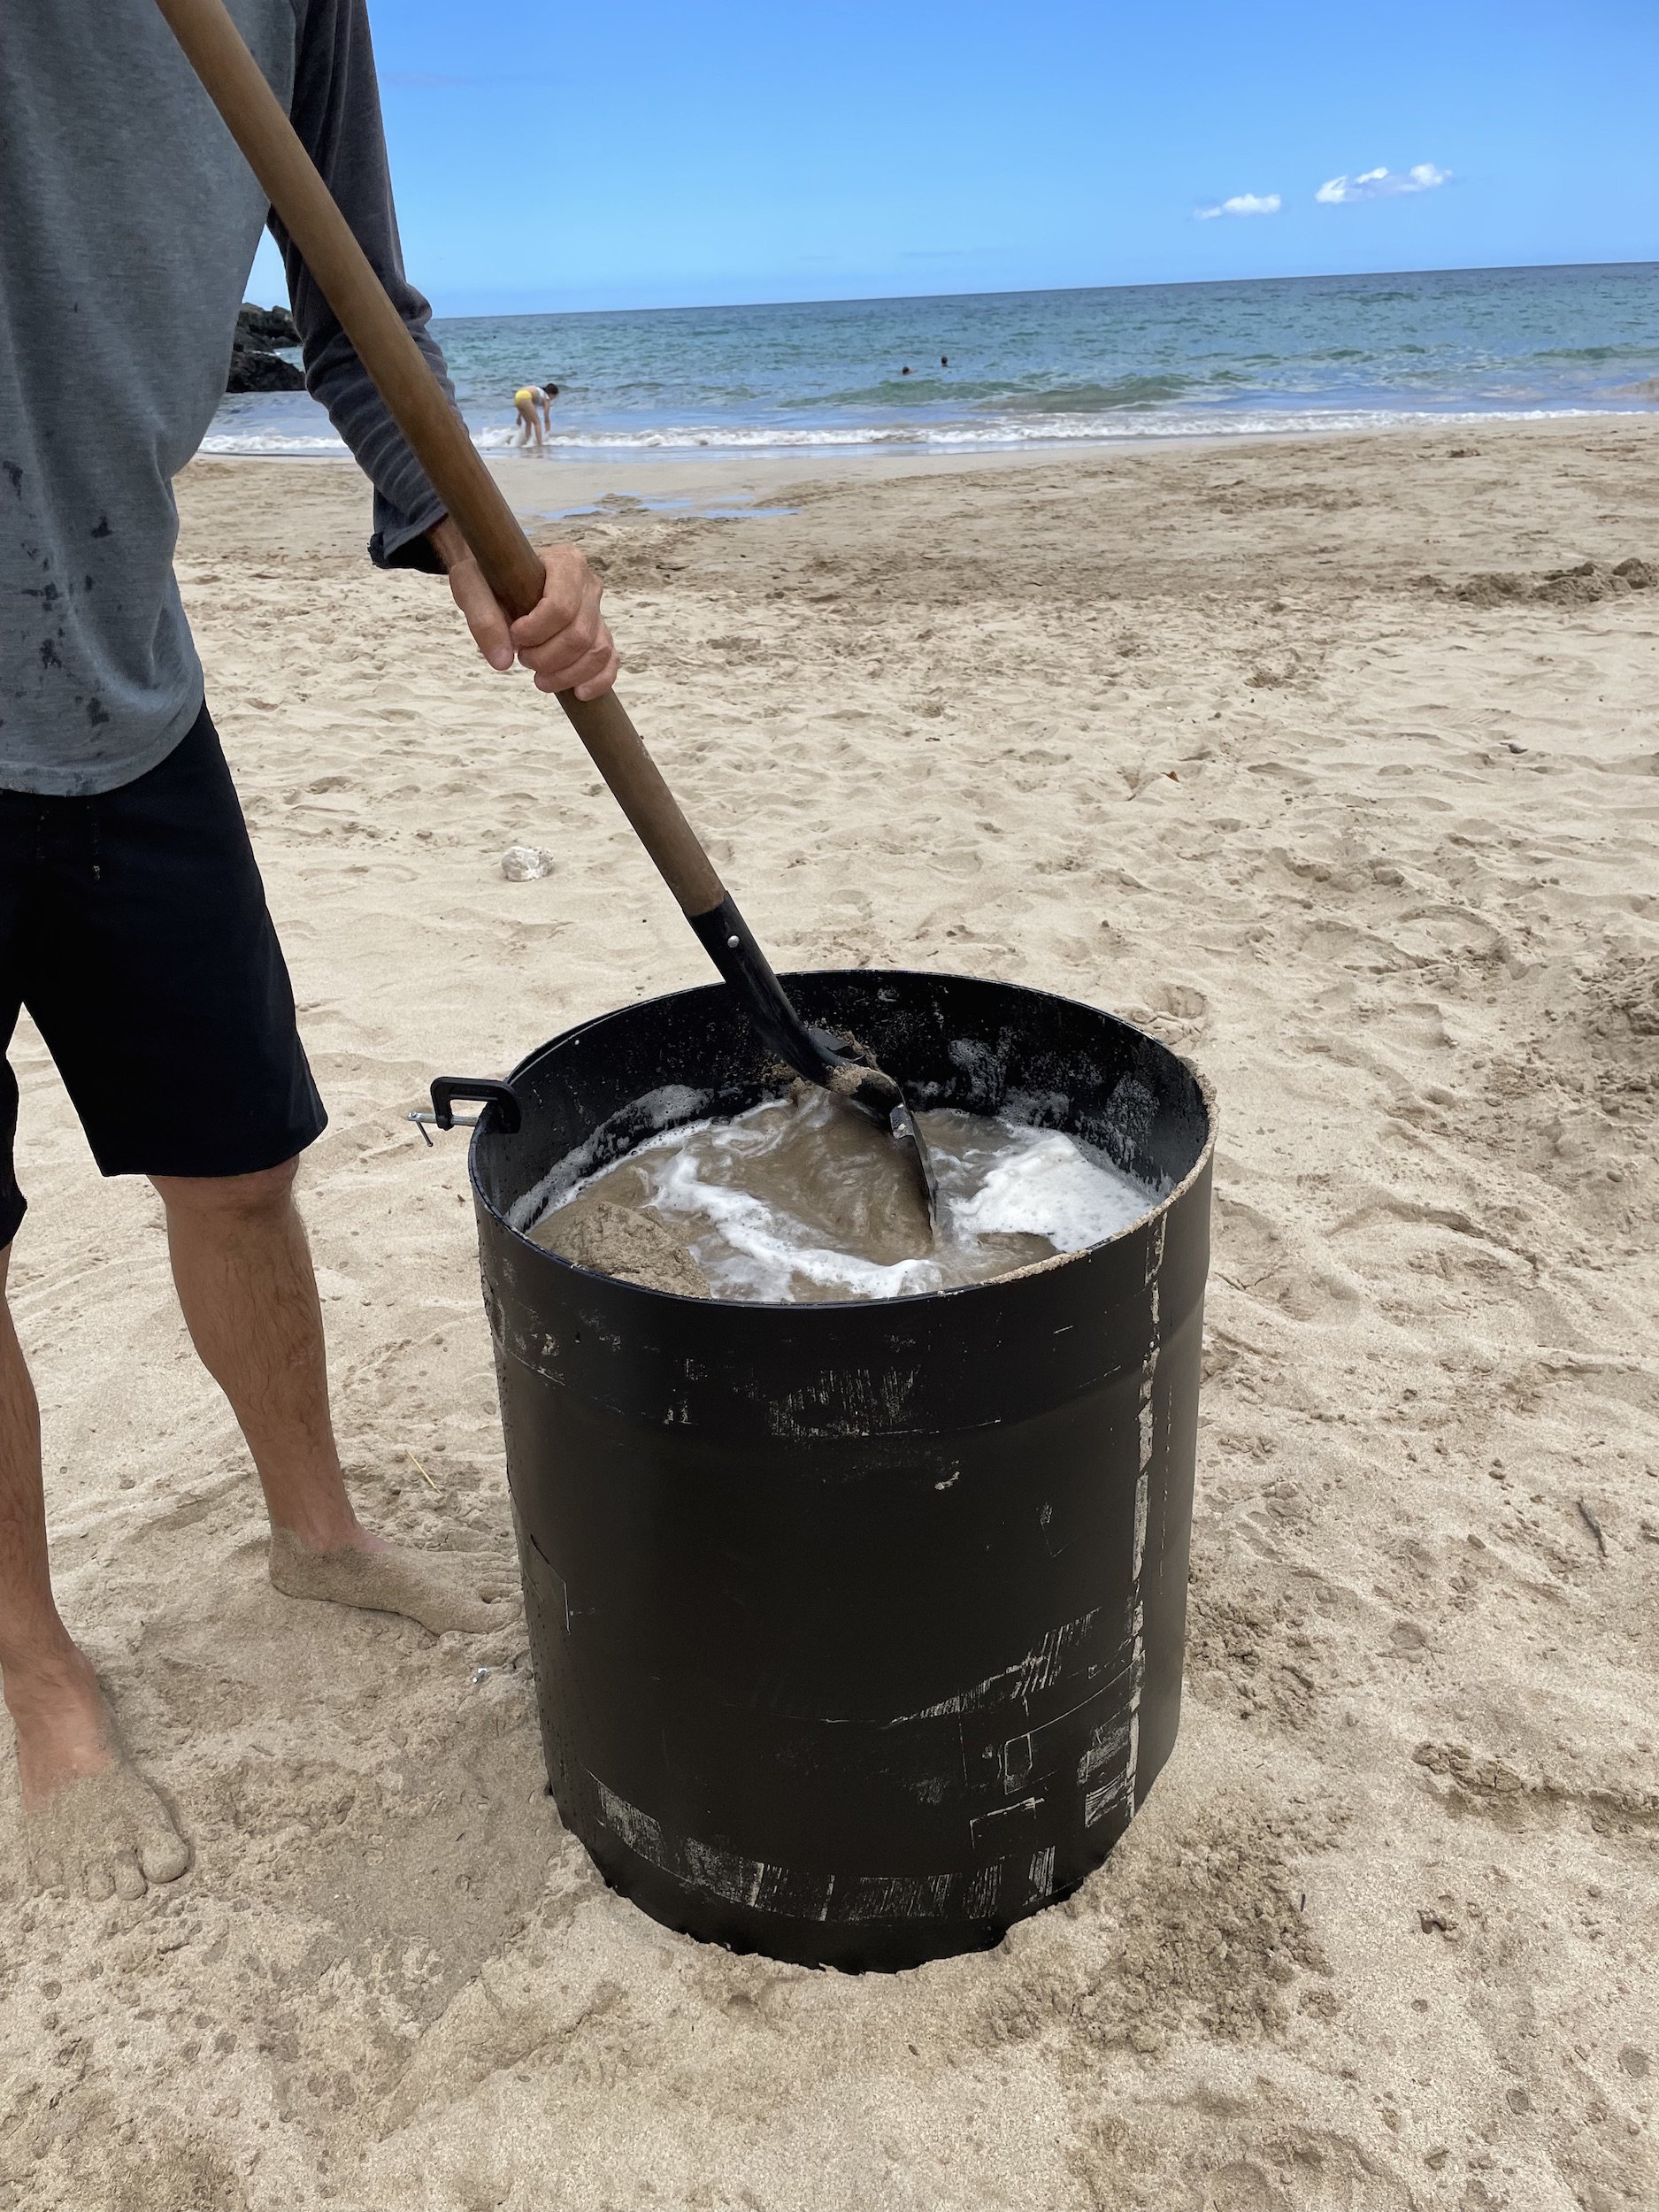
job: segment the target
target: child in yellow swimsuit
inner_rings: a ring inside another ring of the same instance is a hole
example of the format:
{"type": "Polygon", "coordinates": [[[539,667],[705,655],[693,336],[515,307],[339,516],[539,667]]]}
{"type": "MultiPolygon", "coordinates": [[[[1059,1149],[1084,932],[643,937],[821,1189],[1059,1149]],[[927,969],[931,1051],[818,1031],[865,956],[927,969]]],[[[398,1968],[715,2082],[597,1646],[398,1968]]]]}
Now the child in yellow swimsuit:
{"type": "Polygon", "coordinates": [[[532,384],[519,388],[514,394],[514,405],[520,423],[517,443],[522,446],[534,442],[538,450],[542,447],[544,427],[550,432],[550,405],[558,390],[557,384],[545,388],[532,384]]]}

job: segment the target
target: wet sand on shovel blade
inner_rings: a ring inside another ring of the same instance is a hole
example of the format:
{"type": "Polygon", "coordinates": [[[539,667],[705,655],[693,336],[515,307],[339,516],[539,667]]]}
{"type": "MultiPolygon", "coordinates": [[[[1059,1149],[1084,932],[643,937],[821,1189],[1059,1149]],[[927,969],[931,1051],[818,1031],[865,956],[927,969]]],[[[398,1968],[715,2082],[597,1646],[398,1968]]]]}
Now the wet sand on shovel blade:
{"type": "MultiPolygon", "coordinates": [[[[891,1979],[812,1975],[673,1938],[605,1890],[547,1801],[521,1632],[430,1638],[411,1622],[286,1601],[270,1587],[246,1455],[183,1338],[148,1188],[100,1182],[35,1033],[19,1032],[26,1225],[12,1290],[43,1397],[55,1560],[65,1611],[118,1695],[130,1746],[194,1839],[193,1870],[140,1901],[0,1903],[0,2208],[335,2212],[1059,2212],[1617,2208],[1659,2202],[1653,2104],[1659,2077],[1659,1440],[1652,1141],[1659,1052],[1659,518],[1656,426],[1611,420],[842,473],[755,487],[790,512],[743,521],[610,511],[569,526],[605,565],[633,707],[779,964],[933,964],[1042,985],[1127,1011],[1203,1064],[1223,1102],[1185,1720],[1179,1752],[1109,1866],[993,1953],[891,1979]]],[[[181,573],[333,1121],[303,1169],[349,1473],[365,1519],[415,1542],[499,1549],[510,1527],[462,1137],[428,1152],[401,1118],[434,1071],[496,1074],[543,1037],[632,997],[704,980],[703,959],[549,703],[472,661],[439,580],[369,571],[367,495],[346,469],[213,463],[184,477],[181,573]],[[506,882],[499,856],[516,842],[555,855],[549,878],[506,882]]],[[[15,1783],[0,1762],[0,1870],[15,1864],[15,1783]]]]}

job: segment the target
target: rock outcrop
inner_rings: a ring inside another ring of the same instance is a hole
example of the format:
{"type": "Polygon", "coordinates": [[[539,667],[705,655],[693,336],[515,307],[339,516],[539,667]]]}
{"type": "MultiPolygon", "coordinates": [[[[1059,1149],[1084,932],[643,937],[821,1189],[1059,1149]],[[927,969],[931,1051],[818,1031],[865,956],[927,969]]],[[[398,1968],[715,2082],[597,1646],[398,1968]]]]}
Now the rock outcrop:
{"type": "Polygon", "coordinates": [[[227,387],[229,393],[263,392],[303,389],[304,379],[302,370],[276,349],[296,347],[300,342],[298,330],[289,311],[281,307],[264,308],[244,303],[239,311],[227,387]]]}
{"type": "Polygon", "coordinates": [[[299,331],[292,315],[288,309],[278,306],[262,308],[245,302],[238,311],[237,326],[237,342],[267,349],[298,347],[301,342],[299,331]]]}

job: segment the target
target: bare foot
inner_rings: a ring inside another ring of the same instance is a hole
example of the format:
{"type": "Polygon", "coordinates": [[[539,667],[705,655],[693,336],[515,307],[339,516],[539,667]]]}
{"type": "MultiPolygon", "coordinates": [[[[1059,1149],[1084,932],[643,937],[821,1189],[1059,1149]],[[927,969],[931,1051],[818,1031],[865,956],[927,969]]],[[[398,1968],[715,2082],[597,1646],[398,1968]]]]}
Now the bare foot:
{"type": "Polygon", "coordinates": [[[9,1678],[7,1688],[14,1722],[24,1813],[23,1842],[26,1863],[33,1885],[96,1899],[142,1896],[149,1884],[173,1881],[188,1869],[191,1855],[162,1801],[125,1756],[108,1707],[89,1663],[76,1652],[48,1682],[26,1687],[9,1678]]]}
{"type": "Polygon", "coordinates": [[[435,1634],[453,1630],[474,1632],[501,1626],[511,1617],[518,1594],[516,1578],[488,1553],[406,1550],[365,1536],[359,1545],[321,1551],[307,1548],[290,1530],[273,1530],[268,1571],[273,1586],[288,1595],[406,1616],[435,1634]]]}

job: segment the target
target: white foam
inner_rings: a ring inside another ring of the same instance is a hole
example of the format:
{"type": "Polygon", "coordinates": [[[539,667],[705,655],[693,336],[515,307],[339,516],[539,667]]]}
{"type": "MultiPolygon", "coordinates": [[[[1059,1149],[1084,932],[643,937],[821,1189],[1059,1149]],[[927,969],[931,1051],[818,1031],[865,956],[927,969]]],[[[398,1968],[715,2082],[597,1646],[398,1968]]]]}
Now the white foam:
{"type": "MultiPolygon", "coordinates": [[[[885,1299],[935,1290],[943,1280],[939,1267],[929,1260],[914,1260],[885,1266],[813,1241],[808,1228],[783,1209],[738,1189],[707,1180],[699,1173],[694,1154],[670,1139],[649,1148],[651,1157],[630,1156],[648,1174],[652,1202],[665,1215],[703,1213],[715,1225],[719,1240],[699,1239],[698,1261],[715,1292],[772,1302],[789,1299],[793,1277],[803,1276],[825,1288],[863,1299],[885,1299]]],[[[705,1122],[716,1149],[741,1153],[745,1133],[735,1123],[716,1132],[705,1122]]]]}
{"type": "Polygon", "coordinates": [[[1314,406],[1293,411],[1163,407],[1046,414],[1034,418],[989,413],[949,420],[883,420],[785,428],[768,423],[657,426],[626,430],[573,429],[556,433],[546,440],[549,455],[611,452],[778,451],[900,449],[990,450],[1073,443],[1110,443],[1151,439],[1312,434],[1608,416],[1613,410],[1577,408],[1492,409],[1456,412],[1428,409],[1347,409],[1314,406]]]}
{"type": "MultiPolygon", "coordinates": [[[[549,460],[594,455],[734,453],[853,452],[894,449],[974,451],[1169,439],[1202,439],[1348,434],[1394,429],[1487,426],[1509,421],[1615,419],[1650,413],[1652,410],[1571,407],[1496,407],[1477,410],[1309,408],[1292,410],[1163,408],[1027,417],[987,415],[946,421],[882,421],[786,428],[765,423],[683,424],[626,429],[563,430],[547,438],[544,452],[549,460]]],[[[263,426],[246,429],[219,426],[203,440],[203,454],[297,458],[342,457],[348,449],[330,433],[303,434],[263,426]]],[[[471,432],[481,449],[534,460],[539,449],[518,447],[512,428],[488,424],[471,432]]]]}
{"type": "Polygon", "coordinates": [[[647,1093],[612,1116],[588,1137],[584,1144],[561,1158],[534,1187],[510,1205],[506,1217],[511,1226],[523,1233],[555,1204],[560,1202],[608,1154],[613,1158],[626,1150],[628,1137],[641,1131],[672,1130],[671,1142],[691,1128],[708,1125],[686,1119],[708,1102],[706,1094],[681,1084],[669,1084],[647,1093]]]}
{"type": "Polygon", "coordinates": [[[349,457],[349,449],[333,433],[306,434],[283,432],[273,428],[262,427],[248,431],[212,430],[203,439],[198,451],[206,456],[259,456],[272,457],[349,457]]]}
{"type": "MultiPolygon", "coordinates": [[[[1043,1240],[1056,1255],[1078,1251],[1107,1240],[1144,1216],[1158,1194],[1119,1171],[1101,1154],[1061,1132],[951,1110],[918,1116],[939,1174],[938,1233],[932,1256],[878,1262],[826,1239],[823,1217],[815,1227],[808,1217],[824,1193],[802,1192],[800,1214],[779,1199],[776,1164],[761,1177],[773,1194],[758,1195],[745,1164],[761,1162],[804,1129],[825,1128],[843,1110],[816,1091],[792,1102],[771,1101],[728,1120],[701,1118],[664,1130],[626,1153],[626,1164],[643,1180],[647,1203],[664,1218],[683,1222],[695,1259],[717,1297],[787,1303],[800,1298],[803,1280],[828,1296],[881,1301],[924,1294],[1003,1273],[1022,1256],[1008,1237],[1043,1240]]],[[[592,1143],[556,1168],[512,1213],[518,1227],[565,1202],[591,1184],[603,1187],[611,1167],[595,1172],[592,1143]]],[[[847,1172],[843,1161],[825,1173],[847,1172]]]]}
{"type": "Polygon", "coordinates": [[[1026,1233],[1046,1236],[1059,1252],[1072,1252],[1105,1240],[1147,1211],[1149,1195],[1144,1187],[1097,1157],[1087,1156],[1073,1140],[1061,1132],[1026,1130],[1025,1146],[993,1164],[976,1192],[950,1202],[950,1233],[964,1240],[995,1233],[1026,1233]]]}

